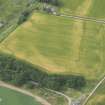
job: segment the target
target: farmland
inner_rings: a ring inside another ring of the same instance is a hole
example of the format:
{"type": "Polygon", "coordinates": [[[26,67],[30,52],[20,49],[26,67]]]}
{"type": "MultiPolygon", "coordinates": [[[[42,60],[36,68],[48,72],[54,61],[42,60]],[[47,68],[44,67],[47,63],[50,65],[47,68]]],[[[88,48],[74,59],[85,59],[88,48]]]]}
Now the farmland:
{"type": "Polygon", "coordinates": [[[20,93],[10,89],[2,87],[0,87],[0,105],[41,105],[39,102],[35,101],[35,99],[31,97],[20,93]]]}
{"type": "MultiPolygon", "coordinates": [[[[31,65],[31,63],[36,70],[38,66],[42,71],[46,72],[51,75],[55,74],[67,76],[68,75],[81,76],[86,79],[88,84],[86,86],[83,90],[76,90],[68,92],[66,89],[68,95],[71,96],[76,97],[83,93],[87,95],[90,91],[97,83],[103,76],[105,72],[105,36],[104,38],[105,30],[105,20],[104,22],[105,16],[104,12],[105,10],[105,0],[75,0],[77,1],[71,0],[60,0],[61,4],[57,7],[52,4],[45,4],[42,2],[37,2],[34,5],[34,0],[17,0],[17,2],[14,0],[8,0],[5,2],[4,0],[0,0],[0,20],[6,20],[8,25],[0,29],[0,32],[5,31],[2,33],[4,34],[0,33],[0,52],[11,55],[17,59],[25,61],[31,65]],[[25,21],[20,24],[18,22],[23,13],[28,11],[32,10],[29,16],[25,21]],[[50,11],[45,9],[48,8],[58,10],[55,12],[47,12],[50,11]],[[98,19],[103,19],[100,23],[98,19]],[[6,29],[11,29],[8,33],[6,29]],[[32,7],[29,6],[29,3],[31,3],[32,7]],[[90,20],[87,20],[88,17],[90,20]],[[83,17],[82,19],[79,17],[83,17]],[[4,13],[1,12],[4,11],[4,13]]],[[[103,101],[105,98],[104,92],[100,92],[105,88],[104,84],[97,91],[93,97],[87,105],[92,105],[105,104],[103,101]],[[99,101],[97,102],[93,100],[99,101]]],[[[16,105],[19,105],[18,101],[16,105]]],[[[9,67],[8,65],[7,71],[9,67]]],[[[18,70],[18,66],[16,69],[18,70]]]]}
{"type": "MultiPolygon", "coordinates": [[[[80,74],[93,79],[97,76],[102,74],[101,73],[103,72],[101,68],[103,68],[102,65],[103,59],[101,59],[104,48],[103,41],[104,41],[103,37],[104,31],[104,25],[92,22],[83,22],[83,27],[81,27],[84,33],[80,32],[77,28],[78,32],[79,33],[73,31],[73,21],[75,24],[75,21],[76,20],[61,17],[57,17],[45,14],[38,13],[34,13],[30,18],[30,19],[15,30],[1,45],[1,47],[2,51],[10,53],[17,56],[18,57],[30,62],[33,64],[38,65],[48,70],[48,72],[57,73],[73,73],[80,74]],[[76,39],[78,35],[78,40],[76,40],[76,39]],[[60,20],[61,21],[63,22],[61,24],[60,20]],[[98,68],[99,69],[101,70],[99,72],[98,68]],[[50,20],[47,19],[50,18],[50,20]]],[[[81,22],[83,21],[76,21],[77,22],[81,22]]]]}
{"type": "MultiPolygon", "coordinates": [[[[12,33],[11,33],[9,37],[1,43],[1,50],[5,52],[10,53],[33,64],[40,66],[44,68],[49,72],[56,73],[64,73],[84,75],[86,78],[91,79],[95,79],[96,76],[100,76],[103,71],[104,53],[104,36],[103,38],[104,30],[104,25],[102,24],[97,23],[88,21],[78,20],[73,19],[64,17],[59,17],[42,13],[34,13],[30,16],[29,20],[20,26],[12,33]]],[[[75,2],[76,7],[81,3],[81,9],[79,6],[76,10],[76,12],[83,16],[89,15],[88,14],[90,9],[88,9],[92,6],[92,2],[91,0],[87,0],[84,2],[80,0],[81,2],[75,2]],[[88,5],[86,5],[87,3],[88,1],[88,5]],[[87,7],[84,9],[82,8],[87,7]]]]}

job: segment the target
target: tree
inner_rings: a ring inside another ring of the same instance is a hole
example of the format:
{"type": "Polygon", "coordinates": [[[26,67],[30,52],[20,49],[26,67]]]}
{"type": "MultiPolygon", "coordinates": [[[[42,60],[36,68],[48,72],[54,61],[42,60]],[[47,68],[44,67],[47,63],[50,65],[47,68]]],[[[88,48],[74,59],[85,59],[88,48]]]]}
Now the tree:
{"type": "Polygon", "coordinates": [[[26,21],[30,14],[28,11],[24,11],[21,15],[19,19],[18,24],[21,24],[26,21]]]}
{"type": "Polygon", "coordinates": [[[39,0],[39,2],[49,3],[54,5],[59,6],[60,4],[59,0],[39,0]]]}

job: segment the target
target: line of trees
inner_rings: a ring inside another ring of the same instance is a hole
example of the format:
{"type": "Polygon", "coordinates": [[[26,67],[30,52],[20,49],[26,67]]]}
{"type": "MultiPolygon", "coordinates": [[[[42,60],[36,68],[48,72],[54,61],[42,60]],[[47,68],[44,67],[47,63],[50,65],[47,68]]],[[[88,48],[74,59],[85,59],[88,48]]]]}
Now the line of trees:
{"type": "Polygon", "coordinates": [[[30,83],[30,81],[38,84],[39,86],[52,89],[56,90],[60,90],[66,87],[74,88],[75,89],[79,89],[83,88],[86,84],[86,81],[84,77],[82,76],[66,75],[50,74],[45,73],[47,72],[43,72],[43,70],[38,69],[40,68],[35,67],[32,65],[24,61],[17,59],[11,55],[6,55],[8,54],[1,53],[0,56],[0,79],[3,81],[9,82],[15,85],[21,86],[24,85],[29,85],[30,83]]]}
{"type": "Polygon", "coordinates": [[[58,0],[37,0],[40,2],[47,3],[57,6],[58,6],[62,3],[58,0]]]}
{"type": "Polygon", "coordinates": [[[25,11],[23,12],[22,12],[20,16],[17,24],[19,25],[25,22],[25,20],[26,22],[31,13],[31,11],[25,11]]]}

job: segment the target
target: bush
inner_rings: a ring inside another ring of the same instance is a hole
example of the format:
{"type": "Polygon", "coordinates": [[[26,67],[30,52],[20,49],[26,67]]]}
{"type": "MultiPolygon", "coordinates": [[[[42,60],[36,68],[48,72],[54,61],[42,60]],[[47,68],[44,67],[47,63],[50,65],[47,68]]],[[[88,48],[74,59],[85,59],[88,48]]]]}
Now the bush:
{"type": "Polygon", "coordinates": [[[18,23],[19,25],[26,21],[30,14],[28,11],[26,11],[22,13],[19,19],[18,23]]]}

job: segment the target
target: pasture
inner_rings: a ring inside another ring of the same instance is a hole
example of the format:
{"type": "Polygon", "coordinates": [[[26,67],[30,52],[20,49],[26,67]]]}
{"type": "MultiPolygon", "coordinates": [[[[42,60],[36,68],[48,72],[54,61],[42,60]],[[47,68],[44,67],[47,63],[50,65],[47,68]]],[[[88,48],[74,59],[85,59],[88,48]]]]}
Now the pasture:
{"type": "Polygon", "coordinates": [[[35,100],[35,99],[31,97],[20,93],[10,89],[2,87],[0,87],[0,105],[42,105],[35,100]]]}
{"type": "Polygon", "coordinates": [[[43,67],[41,68],[46,68],[47,72],[54,73],[76,74],[83,75],[87,78],[90,79],[94,79],[98,76],[100,76],[103,74],[104,64],[103,66],[104,60],[104,46],[105,48],[104,41],[104,37],[105,29],[104,25],[98,23],[92,22],[85,22],[81,20],[75,20],[68,18],[54,16],[41,13],[33,13],[29,20],[16,29],[13,33],[11,33],[9,37],[2,42],[0,46],[2,52],[6,52],[15,55],[20,58],[30,62],[31,63],[43,67]]]}

